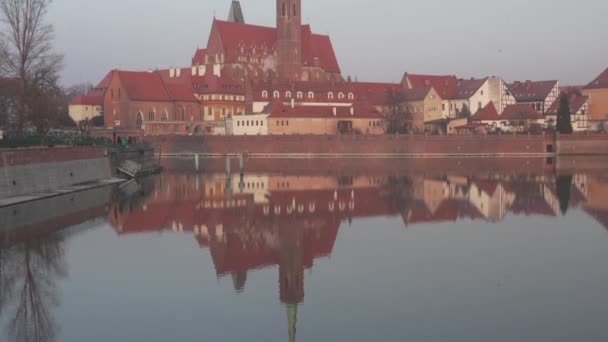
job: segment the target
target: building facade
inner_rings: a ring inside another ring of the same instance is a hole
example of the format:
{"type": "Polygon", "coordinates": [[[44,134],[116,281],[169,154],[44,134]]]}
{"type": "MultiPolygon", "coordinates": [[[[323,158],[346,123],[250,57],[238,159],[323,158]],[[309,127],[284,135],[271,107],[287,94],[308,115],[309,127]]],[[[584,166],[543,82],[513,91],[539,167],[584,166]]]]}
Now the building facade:
{"type": "Polygon", "coordinates": [[[517,104],[527,104],[536,111],[544,115],[551,106],[559,97],[560,93],[559,82],[555,80],[549,81],[538,81],[534,82],[529,80],[524,82],[517,81],[508,85],[508,89],[515,98],[517,104]]]}
{"type": "Polygon", "coordinates": [[[605,123],[608,119],[608,68],[595,79],[583,88],[582,94],[589,97],[589,121],[593,128],[597,129],[600,123],[605,123]]]}

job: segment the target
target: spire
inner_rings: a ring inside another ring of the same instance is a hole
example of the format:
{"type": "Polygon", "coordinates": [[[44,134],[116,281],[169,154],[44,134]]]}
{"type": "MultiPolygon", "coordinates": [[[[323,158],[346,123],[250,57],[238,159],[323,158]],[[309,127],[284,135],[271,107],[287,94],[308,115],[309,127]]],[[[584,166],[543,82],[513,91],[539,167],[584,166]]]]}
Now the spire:
{"type": "Polygon", "coordinates": [[[287,312],[288,324],[289,342],[295,342],[296,340],[297,320],[298,308],[298,304],[287,304],[287,312]]]}
{"type": "Polygon", "coordinates": [[[236,1],[232,1],[231,7],[229,13],[227,21],[231,22],[240,23],[244,24],[245,22],[244,16],[242,10],[242,8],[239,1],[235,0],[236,1]]]}

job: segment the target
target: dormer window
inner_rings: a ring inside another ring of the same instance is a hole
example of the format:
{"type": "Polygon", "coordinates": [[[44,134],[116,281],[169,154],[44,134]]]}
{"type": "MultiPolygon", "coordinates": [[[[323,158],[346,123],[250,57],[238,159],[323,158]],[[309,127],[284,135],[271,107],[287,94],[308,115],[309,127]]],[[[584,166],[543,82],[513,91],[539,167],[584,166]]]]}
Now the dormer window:
{"type": "Polygon", "coordinates": [[[308,99],[314,99],[314,92],[310,91],[308,94],[308,99]]]}
{"type": "Polygon", "coordinates": [[[262,94],[262,98],[266,98],[264,99],[268,98],[268,93],[267,91],[263,91],[262,94]]]}
{"type": "Polygon", "coordinates": [[[349,100],[353,100],[354,99],[354,95],[352,92],[348,94],[348,98],[349,100]]]}
{"type": "Polygon", "coordinates": [[[274,91],[273,97],[276,99],[277,99],[281,96],[280,95],[279,91],[274,91]]]}
{"type": "Polygon", "coordinates": [[[303,98],[303,94],[300,90],[298,93],[297,91],[297,97],[298,99],[302,99],[303,98]]]}
{"type": "Polygon", "coordinates": [[[334,96],[332,92],[329,92],[328,94],[328,98],[329,100],[333,100],[334,98],[334,96]]]}
{"type": "Polygon", "coordinates": [[[339,99],[341,100],[345,98],[345,96],[341,91],[338,95],[338,99],[339,99]]]}
{"type": "Polygon", "coordinates": [[[287,99],[291,99],[292,95],[293,94],[289,91],[287,91],[285,95],[285,96],[287,99]]]}

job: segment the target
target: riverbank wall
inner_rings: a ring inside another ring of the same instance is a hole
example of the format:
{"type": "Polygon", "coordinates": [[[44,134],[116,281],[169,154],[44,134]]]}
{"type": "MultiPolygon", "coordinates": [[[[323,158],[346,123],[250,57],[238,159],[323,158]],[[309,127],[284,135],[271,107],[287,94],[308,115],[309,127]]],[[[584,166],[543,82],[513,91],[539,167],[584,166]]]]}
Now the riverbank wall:
{"type": "Polygon", "coordinates": [[[36,194],[43,194],[71,186],[101,181],[112,178],[112,172],[105,147],[60,147],[56,148],[36,148],[0,150],[0,198],[6,198],[36,194]]]}

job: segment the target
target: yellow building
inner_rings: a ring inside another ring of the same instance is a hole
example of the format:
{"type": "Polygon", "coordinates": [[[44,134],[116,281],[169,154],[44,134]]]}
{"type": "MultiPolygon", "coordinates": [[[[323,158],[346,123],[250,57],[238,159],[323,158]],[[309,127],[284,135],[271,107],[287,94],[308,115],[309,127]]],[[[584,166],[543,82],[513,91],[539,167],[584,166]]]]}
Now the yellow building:
{"type": "Polygon", "coordinates": [[[604,72],[586,86],[583,89],[583,94],[589,97],[589,122],[596,127],[601,122],[608,121],[608,67],[604,72]]]}
{"type": "Polygon", "coordinates": [[[69,109],[69,115],[74,122],[78,123],[85,120],[90,120],[97,116],[103,116],[103,99],[101,96],[93,95],[78,95],[70,102],[69,109]]]}
{"type": "Polygon", "coordinates": [[[408,89],[404,91],[404,107],[411,116],[412,118],[412,128],[415,132],[432,131],[436,130],[436,126],[435,123],[445,120],[442,110],[442,100],[438,93],[431,85],[427,87],[412,89],[408,89]]]}

